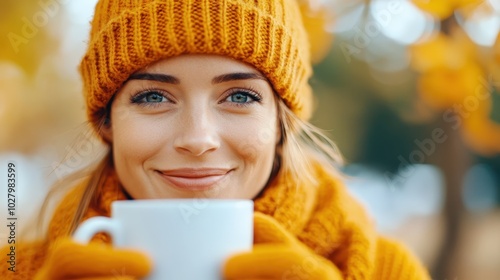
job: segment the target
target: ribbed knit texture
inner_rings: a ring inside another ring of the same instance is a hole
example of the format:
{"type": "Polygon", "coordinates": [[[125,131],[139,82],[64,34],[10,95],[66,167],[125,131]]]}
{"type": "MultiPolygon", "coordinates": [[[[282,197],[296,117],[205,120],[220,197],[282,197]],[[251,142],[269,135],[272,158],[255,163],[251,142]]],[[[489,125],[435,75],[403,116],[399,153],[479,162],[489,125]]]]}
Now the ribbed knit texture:
{"type": "Polygon", "coordinates": [[[268,78],[275,90],[292,110],[303,119],[309,118],[312,110],[312,97],[308,80],[312,73],[307,35],[303,25],[299,8],[295,0],[134,0],[101,0],[97,4],[91,30],[88,49],[80,65],[89,120],[96,127],[100,118],[105,114],[106,106],[113,95],[131,74],[148,65],[159,60],[185,54],[217,54],[231,57],[250,64],[260,71],[268,78]]]}
{"type": "MultiPolygon", "coordinates": [[[[372,224],[360,205],[349,194],[343,185],[318,165],[316,169],[316,177],[320,183],[316,186],[306,186],[294,184],[287,176],[280,176],[263,192],[262,196],[255,200],[255,211],[268,215],[273,218],[286,230],[319,256],[326,259],[342,273],[343,279],[356,280],[426,280],[431,279],[419,262],[402,245],[380,237],[374,232],[372,224]]],[[[18,248],[18,273],[8,272],[5,261],[0,264],[0,279],[8,279],[25,280],[32,279],[33,275],[41,266],[45,257],[46,247],[34,242],[18,248]]],[[[49,227],[48,243],[52,244],[61,237],[67,236],[70,223],[85,185],[85,181],[64,198],[57,210],[49,227]]],[[[113,201],[127,199],[116,175],[113,171],[108,177],[103,189],[99,190],[99,198],[86,213],[85,219],[98,215],[109,216],[111,211],[110,206],[113,201]]],[[[260,230],[261,234],[254,237],[256,244],[271,240],[283,233],[275,232],[272,228],[268,230],[260,230]]],[[[93,241],[109,242],[107,236],[100,233],[93,241]]],[[[5,256],[6,247],[0,253],[5,256]]]]}

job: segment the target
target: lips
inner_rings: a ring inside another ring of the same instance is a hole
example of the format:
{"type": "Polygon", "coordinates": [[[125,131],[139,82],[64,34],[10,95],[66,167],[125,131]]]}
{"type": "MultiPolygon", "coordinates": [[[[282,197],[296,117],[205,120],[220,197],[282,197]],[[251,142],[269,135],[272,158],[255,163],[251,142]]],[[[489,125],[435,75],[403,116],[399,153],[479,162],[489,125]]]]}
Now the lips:
{"type": "Polygon", "coordinates": [[[181,169],[177,169],[158,171],[159,175],[168,182],[173,185],[177,188],[184,190],[199,191],[208,190],[214,188],[230,173],[231,169],[211,168],[196,169],[190,168],[185,168],[181,169]]]}

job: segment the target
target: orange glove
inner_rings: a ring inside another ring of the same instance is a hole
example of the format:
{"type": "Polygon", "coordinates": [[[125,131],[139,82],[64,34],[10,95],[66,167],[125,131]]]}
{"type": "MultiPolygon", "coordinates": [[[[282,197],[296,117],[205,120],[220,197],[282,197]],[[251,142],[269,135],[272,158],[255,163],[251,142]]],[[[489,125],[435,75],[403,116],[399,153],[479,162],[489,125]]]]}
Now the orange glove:
{"type": "Polygon", "coordinates": [[[339,280],[343,279],[341,272],[334,264],[321,256],[317,255],[282,226],[275,220],[271,217],[261,213],[256,212],[254,216],[254,232],[255,244],[252,251],[233,256],[227,260],[224,269],[224,277],[228,280],[257,279],[290,279],[339,280]]]}
{"type": "Polygon", "coordinates": [[[152,267],[150,260],[141,253],[132,251],[115,249],[106,244],[101,244],[91,243],[87,245],[78,244],[68,238],[63,238],[55,243],[49,252],[49,254],[43,266],[35,277],[35,280],[61,280],[65,279],[80,280],[129,280],[142,278],[148,274],[152,267]]]}

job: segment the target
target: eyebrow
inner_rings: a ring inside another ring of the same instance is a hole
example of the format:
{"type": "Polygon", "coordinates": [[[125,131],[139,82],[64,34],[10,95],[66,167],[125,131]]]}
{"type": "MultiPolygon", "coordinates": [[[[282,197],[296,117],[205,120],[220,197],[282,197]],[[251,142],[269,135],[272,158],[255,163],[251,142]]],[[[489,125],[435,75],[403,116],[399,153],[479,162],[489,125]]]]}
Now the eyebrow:
{"type": "Polygon", "coordinates": [[[135,73],[130,76],[127,80],[127,81],[134,80],[145,80],[156,81],[166,83],[175,84],[179,84],[180,80],[173,76],[164,74],[146,73],[135,73]]]}
{"type": "Polygon", "coordinates": [[[267,82],[268,81],[264,76],[259,73],[247,72],[241,72],[239,73],[234,73],[224,74],[213,78],[212,80],[212,84],[216,84],[230,81],[239,80],[259,79],[267,82]]]}
{"type": "MultiPolygon", "coordinates": [[[[239,80],[259,79],[260,80],[269,81],[264,76],[259,73],[247,72],[239,72],[237,73],[233,73],[225,74],[217,76],[212,79],[212,84],[216,84],[230,81],[239,80]]],[[[135,80],[145,80],[156,81],[164,83],[176,84],[180,84],[180,80],[173,76],[165,74],[147,73],[135,73],[130,76],[126,81],[135,80]]]]}

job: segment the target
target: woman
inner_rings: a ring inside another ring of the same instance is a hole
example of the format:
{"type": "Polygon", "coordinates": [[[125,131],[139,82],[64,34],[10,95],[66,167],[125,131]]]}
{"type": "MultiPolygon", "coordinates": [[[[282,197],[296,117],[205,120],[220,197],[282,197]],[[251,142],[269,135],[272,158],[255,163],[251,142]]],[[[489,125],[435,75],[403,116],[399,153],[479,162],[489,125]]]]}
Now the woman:
{"type": "Polygon", "coordinates": [[[148,274],[152,266],[147,257],[137,252],[117,249],[98,243],[109,243],[109,237],[100,233],[90,245],[76,245],[68,237],[82,221],[97,215],[110,216],[110,203],[116,200],[162,198],[236,198],[253,199],[255,203],[254,249],[250,252],[230,257],[222,268],[225,279],[430,279],[421,265],[401,245],[377,235],[363,210],[347,193],[334,169],[339,157],[330,141],[306,121],[311,114],[312,98],[307,80],[311,75],[309,48],[298,5],[292,0],[254,1],[246,0],[145,0],[141,1],[101,0],[97,5],[92,23],[89,46],[80,67],[84,83],[89,120],[98,136],[110,146],[110,152],[89,177],[78,184],[60,203],[51,221],[46,239],[37,243],[18,245],[17,271],[13,273],[4,268],[0,273],[3,279],[139,279],[148,274]]]}

